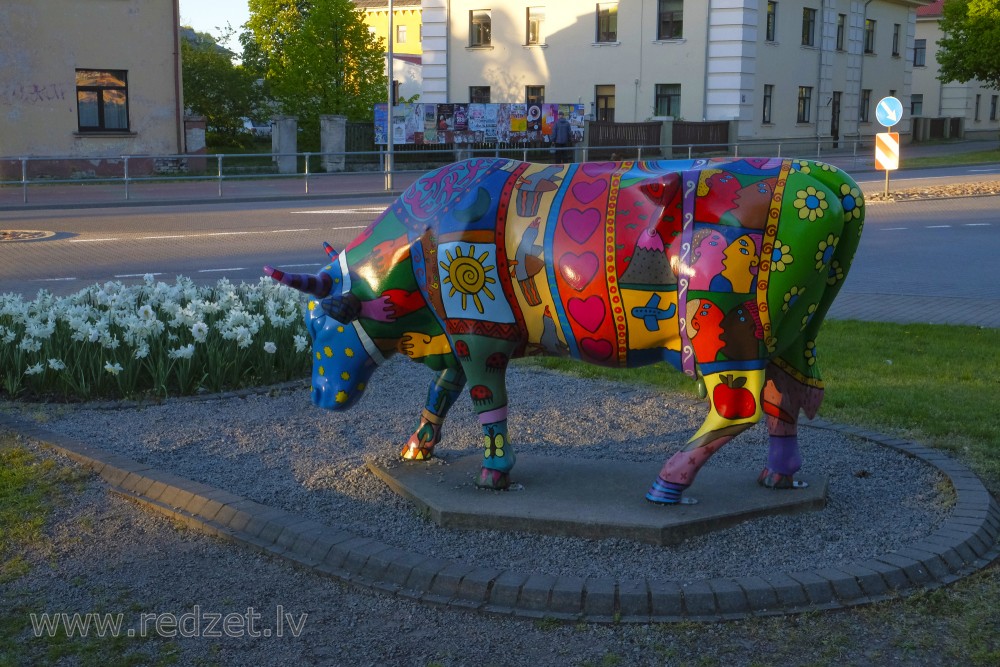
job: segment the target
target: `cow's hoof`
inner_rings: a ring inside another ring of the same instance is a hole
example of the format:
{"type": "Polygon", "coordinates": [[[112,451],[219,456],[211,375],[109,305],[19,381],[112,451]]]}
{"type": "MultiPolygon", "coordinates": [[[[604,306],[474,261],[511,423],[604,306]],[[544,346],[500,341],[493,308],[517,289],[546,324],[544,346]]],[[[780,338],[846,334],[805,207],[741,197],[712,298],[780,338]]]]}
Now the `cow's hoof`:
{"type": "Polygon", "coordinates": [[[697,500],[693,498],[682,496],[683,492],[688,486],[666,481],[659,475],[645,496],[648,501],[655,504],[668,505],[690,505],[697,504],[697,500]]]}
{"type": "Polygon", "coordinates": [[[479,477],[475,485],[480,488],[495,490],[506,490],[510,485],[510,478],[509,473],[500,471],[494,469],[483,467],[481,469],[479,477]]]}
{"type": "Polygon", "coordinates": [[[774,472],[765,467],[760,474],[758,478],[758,484],[767,488],[774,489],[793,489],[808,488],[808,482],[794,480],[792,475],[785,474],[774,472]]]}
{"type": "Polygon", "coordinates": [[[400,456],[403,460],[412,461],[423,461],[433,458],[434,445],[432,444],[423,446],[418,443],[407,443],[401,451],[400,456]]]}

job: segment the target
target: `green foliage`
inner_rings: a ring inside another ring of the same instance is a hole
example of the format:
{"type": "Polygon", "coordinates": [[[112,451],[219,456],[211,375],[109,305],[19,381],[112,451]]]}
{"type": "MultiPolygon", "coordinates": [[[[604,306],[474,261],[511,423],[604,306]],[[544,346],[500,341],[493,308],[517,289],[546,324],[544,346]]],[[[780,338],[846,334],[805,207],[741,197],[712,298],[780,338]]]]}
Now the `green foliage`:
{"type": "Polygon", "coordinates": [[[183,70],[183,90],[185,106],[195,113],[206,117],[207,125],[213,133],[228,141],[241,141],[246,133],[241,119],[246,118],[262,120],[269,115],[263,88],[257,84],[257,78],[253,72],[233,62],[233,54],[220,46],[211,36],[196,32],[195,39],[183,39],[181,43],[183,70]]]}
{"type": "Polygon", "coordinates": [[[940,65],[939,79],[944,82],[953,81],[966,82],[976,78],[989,87],[1000,88],[1000,4],[995,0],[946,0],[943,6],[940,28],[946,34],[938,43],[939,47],[937,58],[940,65]]]}
{"type": "Polygon", "coordinates": [[[284,112],[298,117],[306,147],[318,142],[319,115],[324,114],[346,115],[352,121],[370,121],[373,117],[373,105],[384,100],[387,83],[382,42],[370,33],[359,12],[350,0],[249,0],[250,18],[246,25],[248,31],[241,35],[247,67],[263,75],[276,102],[284,112]]]}

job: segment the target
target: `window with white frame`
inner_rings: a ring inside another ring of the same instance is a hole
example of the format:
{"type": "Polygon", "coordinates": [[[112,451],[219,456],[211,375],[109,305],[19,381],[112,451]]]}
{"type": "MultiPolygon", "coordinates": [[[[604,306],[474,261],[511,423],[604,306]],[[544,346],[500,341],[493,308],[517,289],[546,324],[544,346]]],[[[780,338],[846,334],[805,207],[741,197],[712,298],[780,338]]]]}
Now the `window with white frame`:
{"type": "Polygon", "coordinates": [[[470,38],[469,45],[473,47],[483,47],[491,45],[491,9],[479,9],[477,10],[470,10],[469,14],[470,20],[470,38]]]}
{"type": "Polygon", "coordinates": [[[802,38],[801,45],[814,46],[815,42],[815,32],[817,9],[807,7],[803,9],[802,26],[802,38]]]}
{"type": "Polygon", "coordinates": [[[596,120],[604,122],[614,122],[615,110],[615,85],[597,85],[595,88],[596,120]]]}
{"type": "Polygon", "coordinates": [[[846,31],[846,14],[838,14],[836,37],[836,51],[843,51],[846,31]]]}
{"type": "Polygon", "coordinates": [[[767,1],[766,27],[765,40],[769,42],[773,42],[776,41],[776,24],[777,2],[773,1],[767,1]]]}
{"type": "Polygon", "coordinates": [[[617,28],[618,3],[597,3],[596,42],[616,42],[618,38],[617,28]]]}
{"type": "Polygon", "coordinates": [[[874,47],[875,43],[876,21],[872,19],[866,19],[864,29],[864,53],[869,54],[873,54],[875,51],[874,47]]]}
{"type": "Polygon", "coordinates": [[[407,26],[403,24],[396,26],[396,43],[403,44],[407,42],[407,26]]]}
{"type": "Polygon", "coordinates": [[[892,49],[892,56],[899,57],[900,55],[900,48],[901,26],[900,24],[893,24],[892,49]]]}
{"type": "Polygon", "coordinates": [[[76,86],[78,117],[78,128],[80,132],[125,131],[129,130],[127,70],[102,70],[76,69],[76,86]]]}
{"type": "Polygon", "coordinates": [[[489,86],[469,86],[469,99],[470,103],[490,103],[490,97],[491,95],[489,86]]]}
{"type": "Polygon", "coordinates": [[[872,90],[870,89],[863,89],[861,92],[861,98],[859,106],[859,120],[862,122],[870,122],[870,113],[872,90]]]}
{"type": "Polygon", "coordinates": [[[913,65],[917,67],[922,67],[926,66],[926,39],[915,39],[914,44],[914,50],[913,65]]]}
{"type": "Polygon", "coordinates": [[[683,36],[683,0],[659,0],[658,5],[657,40],[681,39],[683,36]]]}
{"type": "Polygon", "coordinates": [[[923,116],[923,94],[911,94],[910,107],[910,116],[923,116]]]}
{"type": "Polygon", "coordinates": [[[762,123],[767,124],[772,124],[772,105],[774,89],[774,85],[770,84],[765,84],[763,94],[762,119],[762,123]]]}
{"type": "Polygon", "coordinates": [[[654,114],[658,116],[667,116],[675,118],[680,117],[681,92],[681,84],[656,84],[655,89],[654,114]]]}
{"type": "Polygon", "coordinates": [[[798,100],[797,123],[809,123],[811,116],[812,87],[799,86],[798,100]]]}
{"type": "Polygon", "coordinates": [[[545,11],[544,7],[528,7],[526,10],[526,31],[525,44],[530,45],[539,45],[544,44],[544,40],[543,27],[545,15],[545,11]]]}
{"type": "Polygon", "coordinates": [[[525,87],[525,102],[528,104],[540,104],[544,103],[545,91],[545,85],[533,85],[525,87]]]}

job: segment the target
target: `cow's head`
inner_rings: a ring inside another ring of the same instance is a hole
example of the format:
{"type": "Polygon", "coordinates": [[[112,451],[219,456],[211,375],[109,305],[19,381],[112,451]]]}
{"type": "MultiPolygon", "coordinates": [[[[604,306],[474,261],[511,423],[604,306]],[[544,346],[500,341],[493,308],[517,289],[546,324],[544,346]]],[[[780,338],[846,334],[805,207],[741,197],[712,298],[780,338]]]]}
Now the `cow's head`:
{"type": "Polygon", "coordinates": [[[306,317],[307,328],[313,341],[312,356],[312,399],[317,406],[333,410],[344,410],[355,404],[361,396],[373,372],[384,359],[375,344],[357,320],[360,313],[360,301],[351,291],[352,278],[346,262],[346,253],[337,254],[328,244],[324,244],[331,261],[317,275],[289,274],[268,266],[264,266],[264,273],[276,280],[315,297],[308,305],[306,317]]]}

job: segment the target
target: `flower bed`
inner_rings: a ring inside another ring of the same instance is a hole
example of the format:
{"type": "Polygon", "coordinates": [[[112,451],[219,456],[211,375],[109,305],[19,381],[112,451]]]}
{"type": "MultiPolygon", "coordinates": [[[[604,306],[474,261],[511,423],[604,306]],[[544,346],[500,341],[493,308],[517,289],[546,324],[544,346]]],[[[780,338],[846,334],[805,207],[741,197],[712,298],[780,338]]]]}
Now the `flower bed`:
{"type": "Polygon", "coordinates": [[[188,278],[180,277],[172,284],[157,282],[148,274],[141,284],[127,286],[117,281],[96,285],[66,297],[56,297],[43,290],[31,302],[16,294],[0,294],[0,391],[8,398],[83,400],[98,398],[131,398],[193,394],[205,391],[214,392],[307,377],[310,362],[309,344],[302,315],[305,299],[300,293],[263,277],[257,284],[233,284],[223,278],[213,287],[198,287],[188,278]]]}

